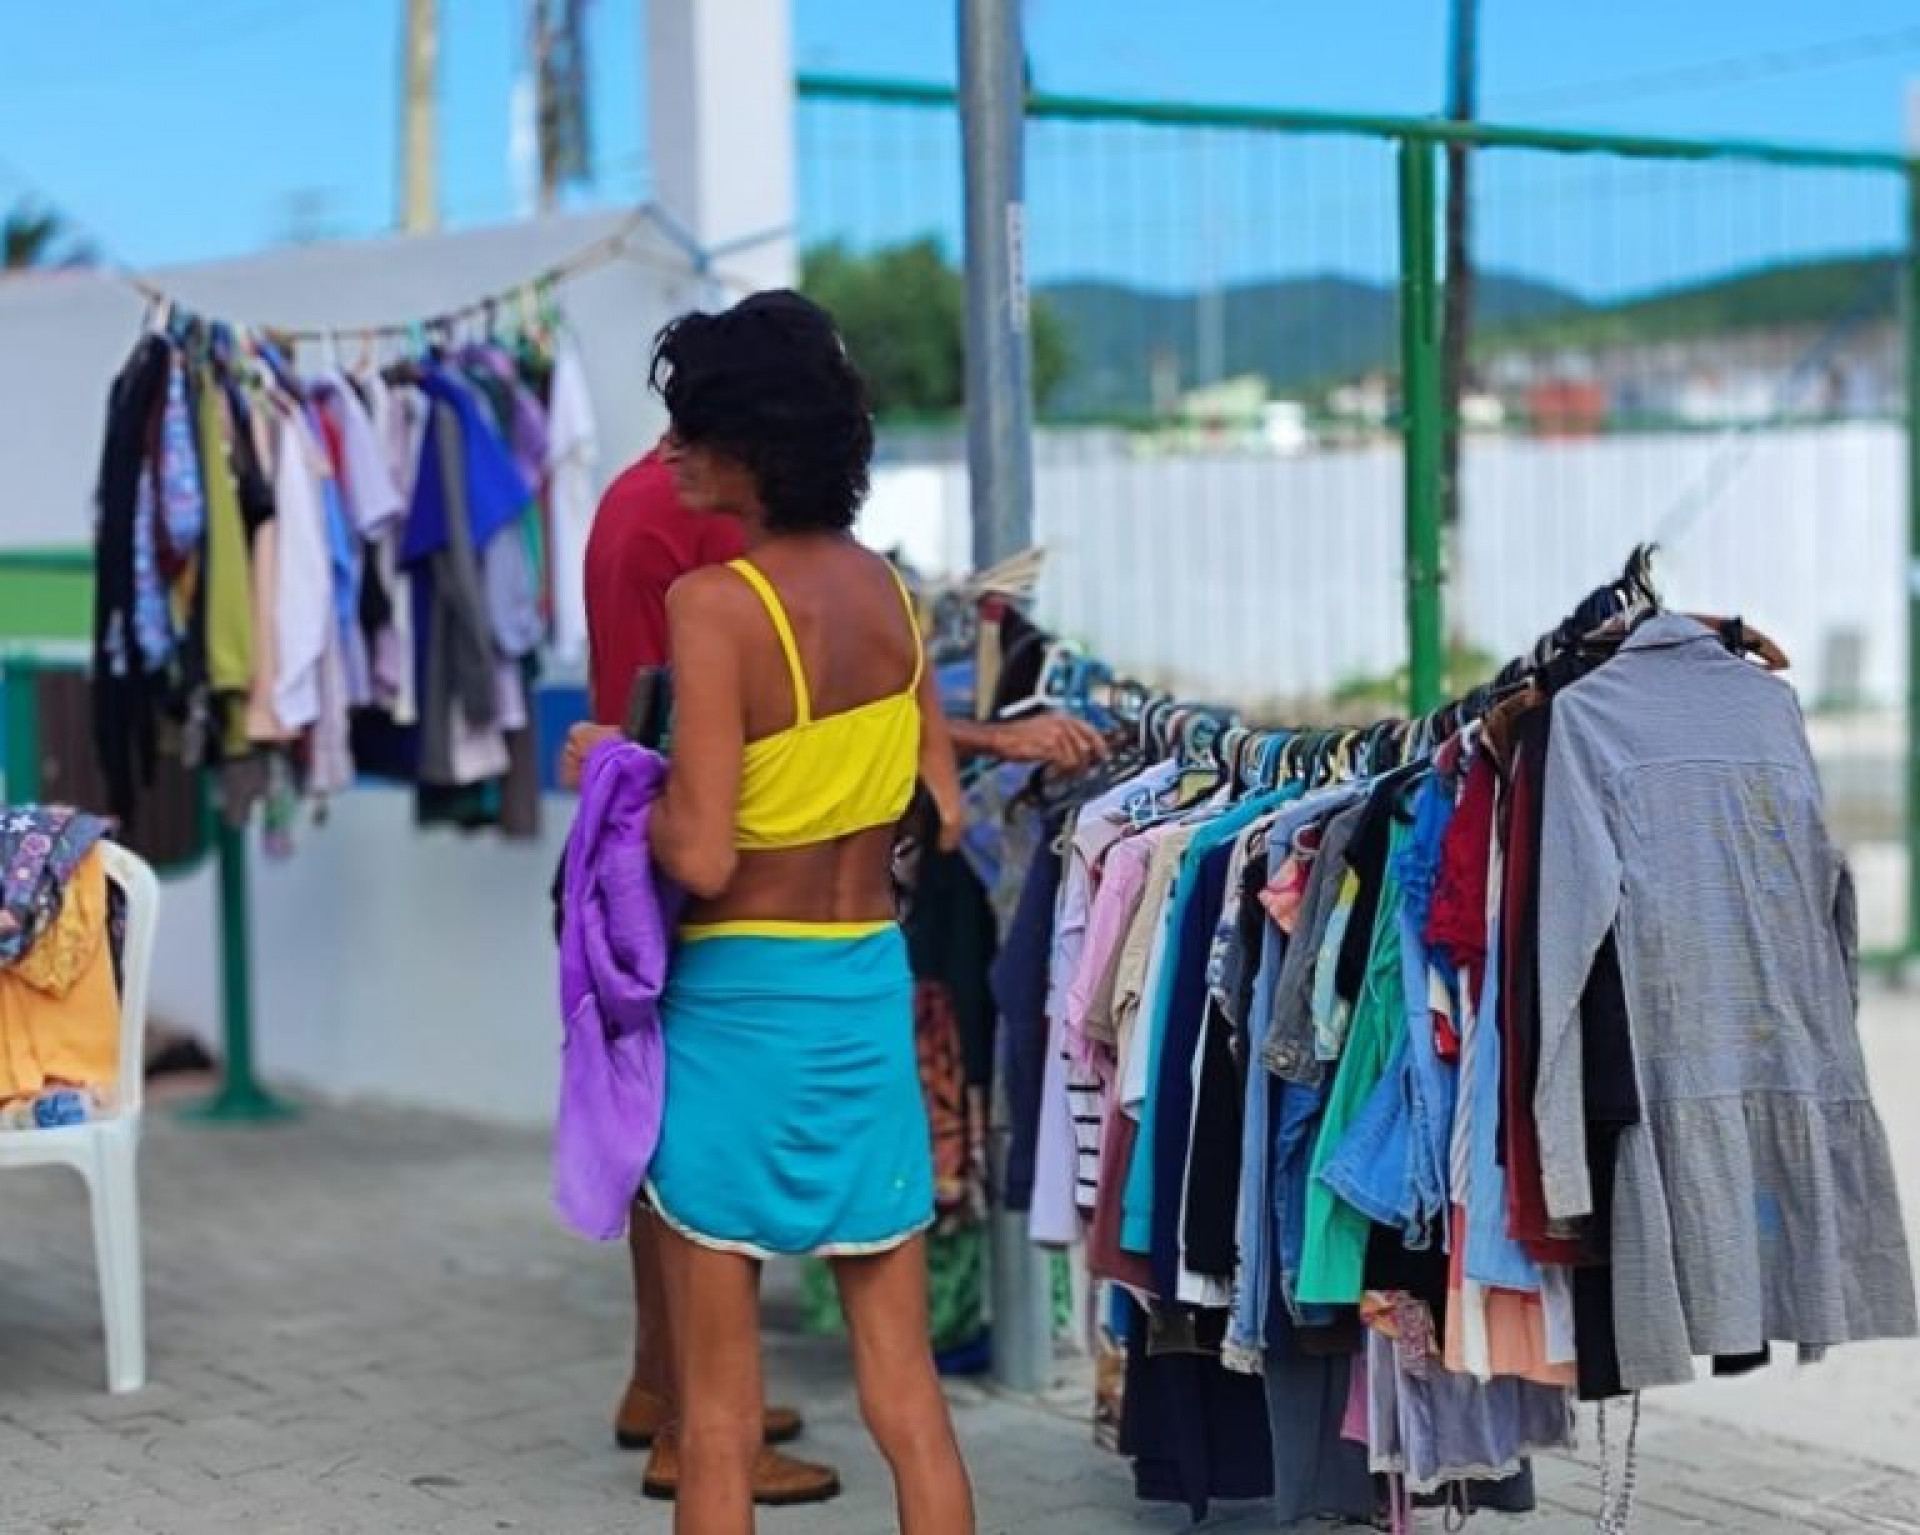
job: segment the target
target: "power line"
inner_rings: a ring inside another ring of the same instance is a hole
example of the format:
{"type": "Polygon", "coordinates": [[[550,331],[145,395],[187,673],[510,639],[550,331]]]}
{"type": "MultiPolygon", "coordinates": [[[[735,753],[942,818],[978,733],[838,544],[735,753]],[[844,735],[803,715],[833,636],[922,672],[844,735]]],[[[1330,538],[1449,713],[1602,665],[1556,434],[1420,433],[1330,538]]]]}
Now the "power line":
{"type": "Polygon", "coordinates": [[[1645,74],[1532,89],[1500,96],[1500,109],[1537,104],[1557,108],[1584,107],[1638,100],[1662,95],[1681,94],[1870,61],[1894,53],[1920,50],[1920,26],[1909,26],[1891,31],[1857,35],[1799,47],[1724,58],[1645,74]]]}

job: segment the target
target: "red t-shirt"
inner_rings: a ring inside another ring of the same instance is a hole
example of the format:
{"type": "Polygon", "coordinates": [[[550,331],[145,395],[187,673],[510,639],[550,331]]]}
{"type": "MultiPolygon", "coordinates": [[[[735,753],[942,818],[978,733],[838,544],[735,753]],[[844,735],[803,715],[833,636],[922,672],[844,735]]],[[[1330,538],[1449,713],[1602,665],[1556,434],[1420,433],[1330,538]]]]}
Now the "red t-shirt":
{"type": "Polygon", "coordinates": [[[739,525],[729,517],[692,512],[679,500],[670,468],[651,453],[616,477],[599,502],[585,553],[584,589],[589,645],[590,705],[598,724],[622,726],[633,678],[640,668],[668,662],[667,592],[678,578],[696,569],[738,558],[746,549],[739,525]]]}

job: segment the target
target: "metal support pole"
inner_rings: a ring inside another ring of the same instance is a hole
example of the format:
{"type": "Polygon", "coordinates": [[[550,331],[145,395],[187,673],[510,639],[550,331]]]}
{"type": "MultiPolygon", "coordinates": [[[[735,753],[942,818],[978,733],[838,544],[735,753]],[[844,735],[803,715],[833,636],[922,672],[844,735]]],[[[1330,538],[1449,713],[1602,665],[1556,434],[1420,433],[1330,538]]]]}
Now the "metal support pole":
{"type": "Polygon", "coordinates": [[[1920,955],[1920,164],[1908,169],[1908,241],[1906,255],[1904,322],[1906,337],[1907,520],[1909,562],[1907,572],[1907,693],[1905,825],[1907,910],[1903,933],[1904,957],[1909,964],[1920,955]]]}
{"type": "Polygon", "coordinates": [[[1440,705],[1444,680],[1444,623],[1442,607],[1442,458],[1446,425],[1443,419],[1441,309],[1437,277],[1438,148],[1434,143],[1408,140],[1399,148],[1400,294],[1405,542],[1410,712],[1425,713],[1440,705]]]}
{"type": "Polygon", "coordinates": [[[1030,306],[1024,259],[1024,69],[1019,0],[960,0],[960,97],[965,159],[966,390],[974,565],[984,569],[1030,546],[1032,522],[1030,306]]]}
{"type": "Polygon", "coordinates": [[[28,804],[37,800],[41,792],[41,744],[39,731],[38,684],[42,669],[32,657],[23,654],[0,657],[0,740],[4,740],[4,760],[0,760],[0,806],[28,804]]]}
{"type": "MultiPolygon", "coordinates": [[[[966,390],[974,565],[985,569],[1031,545],[1032,514],[1030,309],[1025,277],[1023,183],[1025,82],[1020,0],[960,0],[959,34],[966,219],[966,390]]],[[[1001,1205],[1009,1137],[1003,1089],[996,1088],[989,1151],[995,1199],[990,1231],[994,1379],[1005,1389],[1034,1393],[1049,1382],[1052,1360],[1050,1268],[1046,1254],[1030,1242],[1025,1215],[1001,1205]]]]}
{"type": "Polygon", "coordinates": [[[205,1123],[247,1124],[286,1119],[296,1112],[292,1106],[268,1093],[255,1078],[252,1047],[252,1007],[246,830],[230,826],[224,816],[214,816],[218,868],[224,1051],[222,1087],[210,1100],[185,1110],[185,1118],[205,1123]]]}

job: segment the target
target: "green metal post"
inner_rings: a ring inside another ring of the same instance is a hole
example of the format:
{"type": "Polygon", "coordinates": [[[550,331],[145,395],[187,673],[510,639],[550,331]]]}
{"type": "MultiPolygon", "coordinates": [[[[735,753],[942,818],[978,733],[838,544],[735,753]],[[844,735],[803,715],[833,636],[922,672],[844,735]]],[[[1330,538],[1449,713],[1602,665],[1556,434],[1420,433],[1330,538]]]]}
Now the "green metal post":
{"type": "Polygon", "coordinates": [[[1909,961],[1920,954],[1920,164],[1911,164],[1907,170],[1908,234],[1904,324],[1907,350],[1906,423],[1908,438],[1907,477],[1909,560],[1907,571],[1907,694],[1905,836],[1907,863],[1907,908],[1903,936],[1903,950],[1909,961]]]}
{"type": "Polygon", "coordinates": [[[224,816],[215,816],[215,836],[219,875],[220,938],[223,1005],[224,1079],[215,1097],[186,1111],[186,1117],[200,1122],[237,1124],[267,1122],[293,1116],[295,1108],[262,1089],[254,1074],[252,1047],[252,1006],[246,832],[229,825],[224,816]]]}
{"type": "Polygon", "coordinates": [[[1399,146],[1400,294],[1405,547],[1409,669],[1408,705],[1413,714],[1429,712],[1442,702],[1444,647],[1442,600],[1442,459],[1444,443],[1441,314],[1438,274],[1438,144],[1408,140],[1399,146]]]}
{"type": "Polygon", "coordinates": [[[24,654],[0,658],[0,705],[4,706],[5,761],[0,764],[0,777],[4,777],[4,796],[0,802],[23,804],[38,800],[41,787],[41,748],[38,713],[38,680],[41,668],[38,662],[24,654]]]}

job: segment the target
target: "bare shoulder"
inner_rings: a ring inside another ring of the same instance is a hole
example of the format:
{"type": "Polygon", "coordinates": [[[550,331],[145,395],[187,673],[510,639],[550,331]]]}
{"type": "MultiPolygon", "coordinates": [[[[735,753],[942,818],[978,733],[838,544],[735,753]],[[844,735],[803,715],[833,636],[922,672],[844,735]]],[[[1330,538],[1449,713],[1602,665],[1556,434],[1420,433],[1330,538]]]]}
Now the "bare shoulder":
{"type": "Polygon", "coordinates": [[[753,600],[753,594],[744,580],[724,566],[703,566],[678,577],[669,588],[667,599],[671,612],[719,618],[736,610],[743,611],[753,600]]]}
{"type": "Polygon", "coordinates": [[[894,563],[884,555],[854,544],[846,552],[846,563],[840,567],[844,575],[862,583],[874,593],[896,594],[901,579],[894,563]]]}

